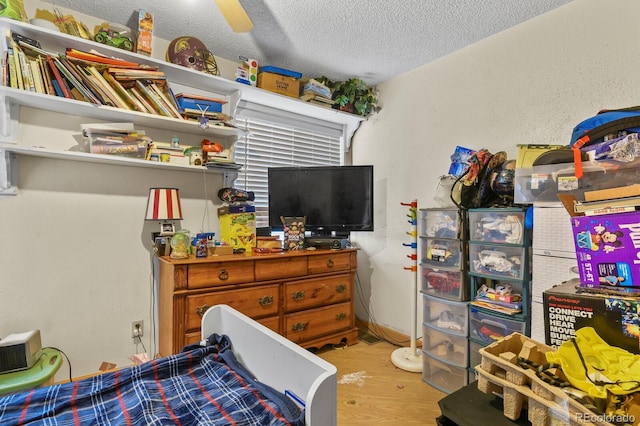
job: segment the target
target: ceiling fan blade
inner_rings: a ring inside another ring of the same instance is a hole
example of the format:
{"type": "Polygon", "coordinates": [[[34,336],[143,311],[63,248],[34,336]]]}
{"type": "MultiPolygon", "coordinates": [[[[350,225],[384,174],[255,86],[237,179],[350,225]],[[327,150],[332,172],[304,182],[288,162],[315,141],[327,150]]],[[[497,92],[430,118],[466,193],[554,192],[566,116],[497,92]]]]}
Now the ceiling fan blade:
{"type": "Polygon", "coordinates": [[[242,6],[239,0],[216,0],[218,7],[230,26],[234,32],[247,32],[254,28],[251,20],[242,6]]]}

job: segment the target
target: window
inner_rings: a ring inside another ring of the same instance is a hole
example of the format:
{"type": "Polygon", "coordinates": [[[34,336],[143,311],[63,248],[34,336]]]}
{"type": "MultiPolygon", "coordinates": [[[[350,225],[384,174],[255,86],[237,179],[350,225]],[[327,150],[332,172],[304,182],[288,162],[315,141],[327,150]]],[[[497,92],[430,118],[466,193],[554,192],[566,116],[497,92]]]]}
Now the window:
{"type": "Polygon", "coordinates": [[[234,146],[235,162],[242,165],[234,187],[254,192],[255,200],[257,227],[268,227],[268,200],[267,171],[269,167],[286,166],[344,165],[344,133],[342,124],[331,123],[271,108],[267,109],[257,104],[241,103],[236,114],[236,125],[248,129],[248,133],[237,141],[234,146]]]}

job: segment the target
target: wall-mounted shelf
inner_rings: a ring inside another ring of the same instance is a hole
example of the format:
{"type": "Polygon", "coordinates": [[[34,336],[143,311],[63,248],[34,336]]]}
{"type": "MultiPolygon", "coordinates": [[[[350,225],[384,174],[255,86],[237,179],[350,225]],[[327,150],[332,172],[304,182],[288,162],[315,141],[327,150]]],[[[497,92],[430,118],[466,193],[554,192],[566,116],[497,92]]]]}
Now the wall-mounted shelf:
{"type": "MultiPolygon", "coordinates": [[[[0,161],[4,162],[0,167],[0,194],[15,193],[17,164],[9,164],[18,154],[79,161],[87,161],[139,167],[161,167],[169,170],[202,171],[202,169],[182,165],[160,164],[143,160],[50,149],[34,148],[34,141],[19,140],[20,109],[24,107],[112,122],[129,122],[142,130],[157,129],[170,131],[178,135],[184,134],[215,137],[228,146],[232,145],[245,130],[232,127],[211,125],[206,128],[201,127],[198,122],[183,120],[106,106],[8,87],[0,85],[0,155],[0,161]],[[7,181],[12,185],[8,190],[7,181]]],[[[69,48],[85,51],[96,51],[106,55],[129,61],[157,67],[164,73],[174,93],[184,92],[201,94],[226,99],[222,112],[234,117],[241,100],[257,104],[282,112],[329,122],[342,126],[348,142],[364,118],[334,110],[324,108],[216,76],[156,59],[22,22],[0,17],[0,30],[19,34],[39,41],[43,49],[50,52],[63,53],[69,48]]],[[[221,169],[207,169],[206,172],[221,173],[225,179],[225,184],[230,183],[237,174],[237,170],[221,169]]],[[[4,55],[8,49],[6,37],[0,39],[0,55],[4,55]]]]}

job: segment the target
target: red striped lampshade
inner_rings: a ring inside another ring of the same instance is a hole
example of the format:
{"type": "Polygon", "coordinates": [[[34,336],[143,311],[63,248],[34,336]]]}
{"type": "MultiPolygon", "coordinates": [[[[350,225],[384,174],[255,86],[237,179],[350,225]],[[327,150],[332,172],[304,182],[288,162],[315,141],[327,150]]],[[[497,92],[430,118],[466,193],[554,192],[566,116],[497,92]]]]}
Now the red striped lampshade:
{"type": "Polygon", "coordinates": [[[183,220],[179,194],[179,190],[176,188],[150,188],[147,207],[146,220],[183,220]]]}

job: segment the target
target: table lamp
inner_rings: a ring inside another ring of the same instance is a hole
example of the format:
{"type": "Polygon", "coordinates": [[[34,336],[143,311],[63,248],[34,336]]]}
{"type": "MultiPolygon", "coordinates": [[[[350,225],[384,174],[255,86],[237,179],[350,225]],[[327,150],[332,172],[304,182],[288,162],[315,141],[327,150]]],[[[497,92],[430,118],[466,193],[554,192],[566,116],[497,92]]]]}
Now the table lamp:
{"type": "Polygon", "coordinates": [[[165,236],[170,236],[175,234],[175,225],[171,221],[183,219],[178,188],[150,188],[148,199],[145,221],[160,221],[160,233],[154,235],[165,236]]]}

